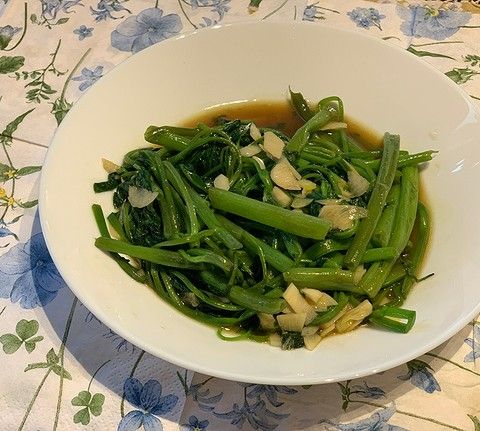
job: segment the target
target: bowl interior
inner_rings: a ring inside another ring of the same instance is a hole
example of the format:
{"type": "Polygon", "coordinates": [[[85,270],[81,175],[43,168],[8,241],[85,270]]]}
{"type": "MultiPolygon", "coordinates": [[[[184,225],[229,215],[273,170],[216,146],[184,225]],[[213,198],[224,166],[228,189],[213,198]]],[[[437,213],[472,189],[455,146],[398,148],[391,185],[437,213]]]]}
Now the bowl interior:
{"type": "Polygon", "coordinates": [[[471,191],[480,178],[476,145],[480,134],[479,116],[466,96],[449,80],[412,55],[378,40],[359,34],[316,25],[263,23],[214,28],[163,42],[130,58],[99,81],[74,107],[59,128],[49,150],[41,181],[40,216],[48,247],[63,277],[80,300],[101,320],[119,334],[140,347],[169,361],[203,373],[240,381],[276,384],[312,384],[354,378],[387,369],[413,358],[436,346],[460,329],[479,309],[480,291],[475,285],[480,269],[474,262],[479,256],[480,230],[473,229],[480,207],[479,199],[471,199],[471,191]],[[251,342],[226,343],[217,338],[213,330],[182,315],[164,303],[149,289],[130,280],[112,260],[94,247],[93,242],[98,233],[90,209],[92,203],[99,202],[107,212],[112,208],[110,194],[94,195],[91,184],[106,177],[100,161],[103,156],[117,163],[128,150],[144,145],[143,132],[148,125],[178,124],[181,120],[212,106],[241,101],[286,99],[289,85],[313,101],[329,95],[338,95],[345,101],[346,114],[380,133],[387,131],[401,134],[403,147],[411,151],[438,149],[440,153],[421,175],[435,226],[423,272],[435,272],[435,276],[420,284],[409,297],[406,307],[417,310],[417,322],[410,334],[402,335],[366,328],[326,340],[312,353],[302,349],[288,352],[251,342]]]}

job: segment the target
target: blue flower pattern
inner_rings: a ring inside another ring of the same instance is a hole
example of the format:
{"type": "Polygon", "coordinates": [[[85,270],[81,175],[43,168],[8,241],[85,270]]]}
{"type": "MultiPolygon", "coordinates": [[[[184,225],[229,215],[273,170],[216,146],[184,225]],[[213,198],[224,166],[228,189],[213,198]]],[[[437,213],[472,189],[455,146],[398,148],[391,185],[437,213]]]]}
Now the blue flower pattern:
{"type": "Polygon", "coordinates": [[[78,5],[83,6],[81,2],[83,0],[41,0],[42,10],[42,14],[47,17],[51,19],[55,19],[59,12],[67,13],[71,13],[71,8],[78,5]]]}
{"type": "Polygon", "coordinates": [[[218,418],[228,420],[230,424],[241,430],[246,422],[255,430],[268,431],[274,430],[278,425],[277,421],[287,418],[290,414],[281,414],[273,412],[266,408],[266,404],[262,399],[250,405],[246,400],[242,406],[236,403],[233,404],[231,411],[224,413],[213,413],[218,418]]]}
{"type": "Polygon", "coordinates": [[[140,51],[152,45],[175,35],[179,33],[182,29],[182,24],[178,14],[172,14],[164,15],[162,10],[154,7],[144,10],[137,15],[130,17],[123,21],[111,35],[111,43],[114,48],[124,51],[135,53],[140,51]]]}
{"type": "Polygon", "coordinates": [[[162,431],[163,428],[160,419],[156,416],[161,416],[171,412],[178,402],[178,396],[171,394],[162,397],[162,385],[156,380],[149,380],[143,385],[137,378],[128,378],[124,384],[124,389],[125,399],[137,409],[131,411],[122,418],[118,426],[117,431],[134,431],[143,426],[145,431],[162,431]]]}
{"type": "Polygon", "coordinates": [[[59,290],[63,288],[65,284],[54,264],[46,246],[44,238],[42,233],[37,233],[31,237],[31,239],[25,243],[20,243],[16,245],[0,257],[0,298],[8,298],[14,303],[18,302],[21,307],[25,309],[30,309],[46,305],[56,297],[59,290]]]}
{"type": "Polygon", "coordinates": [[[284,404],[278,400],[278,394],[287,395],[292,395],[298,392],[296,389],[287,386],[265,385],[249,385],[249,387],[247,390],[247,397],[257,399],[255,400],[260,400],[262,395],[264,395],[270,404],[275,407],[279,407],[284,404]]]}
{"type": "Polygon", "coordinates": [[[78,35],[78,37],[80,41],[88,37],[92,37],[93,27],[88,27],[84,25],[81,25],[81,26],[73,31],[74,34],[78,35]]]}
{"type": "Polygon", "coordinates": [[[313,22],[317,20],[325,19],[319,8],[316,3],[312,3],[314,4],[307,5],[304,9],[302,19],[304,21],[308,21],[313,22]]]}
{"type": "Polygon", "coordinates": [[[209,420],[200,420],[195,416],[193,415],[189,417],[189,419],[188,424],[186,424],[182,425],[181,430],[184,431],[206,431],[209,424],[209,420]]]}
{"type": "Polygon", "coordinates": [[[408,371],[406,375],[401,376],[397,377],[402,380],[408,380],[417,387],[421,389],[430,394],[436,391],[441,391],[440,385],[432,373],[433,369],[426,363],[420,360],[416,359],[408,362],[407,365],[408,371]]]}
{"type": "Polygon", "coordinates": [[[105,21],[108,19],[114,19],[112,20],[120,19],[124,17],[124,15],[117,15],[118,12],[122,12],[124,11],[130,15],[131,11],[124,7],[121,1],[117,0],[100,0],[95,8],[90,5],[90,11],[95,18],[95,22],[105,21]]]}
{"type": "Polygon", "coordinates": [[[355,393],[360,395],[365,398],[376,399],[384,398],[385,396],[385,391],[379,387],[371,386],[369,386],[365,381],[362,387],[362,385],[356,385],[352,386],[352,389],[351,394],[355,393]]]}
{"type": "Polygon", "coordinates": [[[393,403],[391,406],[375,412],[367,418],[353,423],[344,424],[340,423],[335,423],[328,420],[324,422],[334,426],[337,430],[346,431],[408,431],[401,427],[389,424],[388,422],[395,412],[396,411],[393,403]]]}
{"type": "Polygon", "coordinates": [[[438,9],[428,6],[410,5],[407,7],[398,5],[397,8],[397,13],[403,22],[400,28],[405,35],[418,38],[422,37],[440,41],[448,38],[455,34],[461,27],[467,24],[471,17],[470,13],[447,9],[438,9]]]}
{"type": "Polygon", "coordinates": [[[72,80],[75,81],[82,82],[79,86],[79,91],[84,91],[94,84],[95,82],[103,76],[103,66],[97,66],[92,70],[87,68],[83,68],[80,75],[73,78],[72,80]]]}
{"type": "Polygon", "coordinates": [[[465,342],[472,350],[464,357],[464,362],[475,362],[480,356],[480,324],[475,322],[473,329],[473,334],[472,338],[466,338],[465,342]]]}
{"type": "Polygon", "coordinates": [[[385,15],[381,14],[377,9],[373,8],[368,8],[357,7],[346,14],[352,19],[352,21],[356,23],[357,27],[361,27],[367,29],[373,26],[381,29],[380,21],[385,18],[385,15]]]}

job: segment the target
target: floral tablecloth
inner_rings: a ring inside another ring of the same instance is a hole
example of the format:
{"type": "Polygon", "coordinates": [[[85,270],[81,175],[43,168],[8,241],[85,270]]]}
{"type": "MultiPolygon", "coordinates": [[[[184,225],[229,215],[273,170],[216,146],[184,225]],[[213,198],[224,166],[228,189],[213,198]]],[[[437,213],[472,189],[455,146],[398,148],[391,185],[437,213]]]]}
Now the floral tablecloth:
{"type": "Polygon", "coordinates": [[[171,430],[211,431],[232,430],[336,430],[353,431],[480,430],[480,322],[475,320],[446,343],[435,350],[394,369],[367,378],[328,385],[293,387],[244,384],[221,380],[176,367],[133,346],[104,326],[74,297],[61,278],[47,250],[37,216],[38,177],[50,141],[58,125],[76,100],[119,62],[145,48],[180,33],[224,23],[258,20],[311,21],[371,34],[402,47],[440,70],[480,102],[480,2],[370,2],[359,0],[262,0],[160,0],[0,0],[0,176],[0,407],[0,427],[1,431],[88,430],[148,431],[171,430]]]}

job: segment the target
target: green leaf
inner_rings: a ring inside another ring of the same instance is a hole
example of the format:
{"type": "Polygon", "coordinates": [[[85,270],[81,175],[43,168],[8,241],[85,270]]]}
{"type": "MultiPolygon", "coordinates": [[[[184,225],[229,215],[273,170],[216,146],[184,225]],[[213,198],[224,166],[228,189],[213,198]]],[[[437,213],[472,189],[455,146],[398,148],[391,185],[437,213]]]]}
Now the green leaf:
{"type": "Polygon", "coordinates": [[[7,354],[12,354],[16,352],[20,347],[22,343],[22,340],[15,335],[13,334],[5,334],[0,337],[0,343],[2,343],[3,347],[3,351],[7,354]]]}
{"type": "Polygon", "coordinates": [[[471,419],[474,425],[474,431],[480,431],[480,421],[477,416],[475,416],[468,414],[467,416],[471,419]]]}
{"type": "Polygon", "coordinates": [[[5,35],[0,34],[0,50],[2,50],[6,48],[10,42],[12,38],[12,36],[3,34],[5,35]]]}
{"type": "Polygon", "coordinates": [[[29,175],[33,173],[35,173],[41,170],[42,168],[42,166],[27,166],[22,168],[21,168],[16,171],[16,175],[19,177],[29,175]]]}
{"type": "Polygon", "coordinates": [[[14,133],[27,115],[32,112],[35,108],[33,108],[20,115],[8,124],[7,125],[1,134],[0,138],[0,142],[4,143],[6,144],[11,142],[13,133],[14,133]]]}
{"type": "Polygon", "coordinates": [[[1,56],[0,59],[0,74],[5,74],[12,73],[16,71],[22,67],[24,65],[25,57],[21,56],[1,56]]]}
{"type": "Polygon", "coordinates": [[[475,66],[480,65],[480,57],[479,55],[469,54],[464,57],[464,61],[468,63],[470,63],[471,66],[475,66]]]}
{"type": "Polygon", "coordinates": [[[54,116],[57,122],[57,125],[59,125],[71,108],[73,103],[69,103],[66,99],[57,98],[53,104],[51,112],[54,116]]]}
{"type": "Polygon", "coordinates": [[[72,378],[71,374],[62,367],[59,365],[52,365],[51,368],[53,372],[59,376],[69,380],[72,380],[72,378]]]}
{"type": "Polygon", "coordinates": [[[432,52],[426,51],[417,50],[411,46],[407,48],[407,52],[408,51],[413,54],[420,57],[432,57],[445,58],[453,60],[455,60],[454,58],[446,55],[432,52]]]}
{"type": "Polygon", "coordinates": [[[95,393],[89,405],[89,408],[93,416],[99,416],[102,412],[102,408],[105,400],[105,396],[104,395],[100,393],[95,393]]]}
{"type": "Polygon", "coordinates": [[[17,201],[18,206],[19,206],[22,208],[31,208],[37,205],[38,204],[38,200],[35,200],[31,201],[23,202],[17,201]]]}
{"type": "Polygon", "coordinates": [[[10,225],[15,223],[20,220],[20,218],[24,215],[22,214],[18,216],[11,220],[8,224],[10,224],[10,225]]]}
{"type": "Polygon", "coordinates": [[[36,348],[36,343],[43,340],[44,337],[42,336],[37,336],[25,341],[25,348],[29,354],[30,353],[36,348]]]}
{"type": "Polygon", "coordinates": [[[6,173],[12,169],[10,166],[2,163],[0,163],[0,177],[1,177],[3,181],[7,180],[8,178],[6,174],[6,173]]]}
{"type": "Polygon", "coordinates": [[[80,410],[74,415],[73,420],[75,424],[80,423],[83,425],[88,425],[90,421],[90,416],[89,411],[87,407],[84,408],[80,410]]]}
{"type": "Polygon", "coordinates": [[[25,341],[25,348],[28,353],[30,353],[35,349],[36,345],[34,342],[29,341],[25,341]]]}
{"type": "Polygon", "coordinates": [[[36,363],[28,364],[27,366],[24,370],[24,372],[26,372],[33,369],[44,368],[49,368],[50,365],[48,363],[42,362],[38,362],[40,363],[36,363]]]}
{"type": "Polygon", "coordinates": [[[56,364],[59,362],[59,358],[54,351],[54,349],[53,348],[49,350],[46,356],[47,362],[50,365],[56,364]]]}
{"type": "Polygon", "coordinates": [[[480,72],[478,72],[467,67],[468,68],[454,68],[454,69],[450,71],[445,73],[445,75],[452,79],[455,83],[459,84],[463,84],[467,82],[474,76],[480,74],[480,72]]]}
{"type": "Polygon", "coordinates": [[[64,24],[69,21],[69,18],[65,17],[64,18],[60,18],[54,25],[59,25],[64,24]]]}
{"type": "Polygon", "coordinates": [[[73,406],[88,406],[92,397],[90,392],[88,391],[80,391],[78,395],[73,398],[71,402],[73,406]]]}
{"type": "Polygon", "coordinates": [[[20,339],[24,341],[33,336],[38,332],[39,326],[38,321],[34,320],[26,321],[28,320],[23,319],[17,323],[16,328],[16,332],[20,339]]]}

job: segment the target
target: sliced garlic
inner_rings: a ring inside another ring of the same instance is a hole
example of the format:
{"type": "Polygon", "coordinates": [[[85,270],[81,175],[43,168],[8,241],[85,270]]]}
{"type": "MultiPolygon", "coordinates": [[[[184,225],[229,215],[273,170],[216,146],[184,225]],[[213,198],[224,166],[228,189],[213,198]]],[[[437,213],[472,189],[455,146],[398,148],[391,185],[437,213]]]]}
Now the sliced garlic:
{"type": "Polygon", "coordinates": [[[276,347],[281,347],[282,344],[281,337],[279,334],[274,333],[269,336],[269,338],[268,342],[271,346],[276,347]]]}
{"type": "Polygon", "coordinates": [[[311,351],[315,349],[318,345],[322,339],[322,337],[321,336],[317,334],[313,334],[313,335],[304,336],[304,344],[307,349],[311,351]]]}
{"type": "Polygon", "coordinates": [[[291,282],[285,291],[282,296],[286,301],[289,306],[297,313],[306,313],[312,309],[312,307],[306,300],[295,285],[291,282]]]}
{"type": "Polygon", "coordinates": [[[320,335],[323,339],[324,338],[330,334],[335,330],[335,325],[333,324],[330,325],[324,328],[320,331],[320,335]]]}
{"type": "Polygon", "coordinates": [[[313,199],[306,198],[302,197],[295,197],[292,202],[291,205],[292,208],[302,208],[308,206],[312,201],[313,203],[313,199]]]}
{"type": "Polygon", "coordinates": [[[270,314],[262,313],[258,313],[258,317],[260,322],[261,327],[264,329],[275,329],[275,318],[270,314]]]}
{"type": "Polygon", "coordinates": [[[241,148],[240,149],[239,151],[242,156],[247,157],[251,157],[261,152],[262,150],[259,145],[253,143],[241,148]]]}
{"type": "Polygon", "coordinates": [[[277,316],[277,321],[280,327],[284,331],[301,332],[305,324],[306,313],[291,313],[289,314],[282,314],[277,316]]]}
{"type": "Polygon", "coordinates": [[[271,156],[276,160],[278,160],[282,157],[285,144],[281,138],[280,138],[274,133],[270,131],[264,132],[263,143],[263,148],[266,153],[271,156]]]}
{"type": "Polygon", "coordinates": [[[319,326],[305,326],[302,330],[302,336],[305,336],[312,335],[318,332],[319,328],[319,326]]]}
{"type": "Polygon", "coordinates": [[[302,197],[304,197],[316,189],[317,185],[313,182],[309,180],[305,179],[300,179],[299,182],[299,184],[302,189],[302,197]]]}
{"type": "Polygon", "coordinates": [[[371,184],[353,168],[347,171],[349,189],[349,193],[350,197],[357,197],[362,195],[367,192],[371,184]]]}
{"type": "Polygon", "coordinates": [[[302,190],[298,180],[301,178],[300,174],[296,171],[286,158],[282,158],[272,169],[270,174],[271,178],[275,184],[284,189],[289,190],[302,190]]]}
{"type": "Polygon", "coordinates": [[[322,297],[322,292],[316,289],[309,288],[305,288],[301,290],[301,292],[305,297],[308,302],[312,305],[316,305],[316,304],[322,297]]]}
{"type": "Polygon", "coordinates": [[[292,199],[285,191],[280,188],[276,186],[274,186],[272,190],[272,195],[275,200],[280,206],[284,208],[289,206],[292,201],[292,199]]]}
{"type": "Polygon", "coordinates": [[[253,121],[250,125],[249,131],[250,133],[251,138],[256,141],[262,137],[262,135],[260,131],[253,121]]]}
{"type": "Polygon", "coordinates": [[[352,330],[360,324],[361,324],[364,319],[371,314],[373,309],[372,304],[367,300],[365,300],[351,310],[344,314],[341,318],[336,321],[335,326],[337,332],[341,333],[348,332],[352,330]]]}
{"type": "Polygon", "coordinates": [[[228,191],[230,187],[229,179],[224,175],[222,173],[215,178],[213,183],[215,188],[228,191]]]}
{"type": "Polygon", "coordinates": [[[137,208],[141,208],[145,207],[154,201],[158,197],[158,192],[155,192],[133,186],[129,186],[128,191],[128,201],[130,202],[131,206],[137,208]]]}
{"type": "Polygon", "coordinates": [[[352,205],[347,205],[341,204],[339,205],[326,205],[322,207],[319,213],[319,217],[328,220],[332,223],[332,228],[341,230],[345,230],[353,227],[354,221],[358,219],[363,218],[367,216],[367,211],[365,208],[352,205]]]}
{"type": "Polygon", "coordinates": [[[118,171],[118,170],[120,167],[120,166],[109,160],[104,158],[102,158],[102,165],[104,169],[107,173],[112,173],[118,171]]]}

